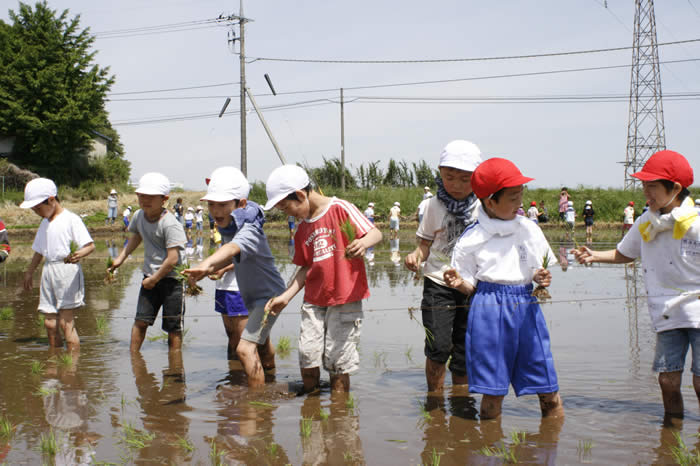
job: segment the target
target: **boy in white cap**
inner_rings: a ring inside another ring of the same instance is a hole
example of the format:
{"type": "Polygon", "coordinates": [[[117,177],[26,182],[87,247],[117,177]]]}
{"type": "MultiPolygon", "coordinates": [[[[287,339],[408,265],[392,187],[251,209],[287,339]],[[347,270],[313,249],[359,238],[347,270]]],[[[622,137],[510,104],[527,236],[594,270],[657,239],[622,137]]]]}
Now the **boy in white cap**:
{"type": "Polygon", "coordinates": [[[269,301],[266,308],[273,315],[277,315],[301,289],[305,287],[299,339],[300,368],[305,392],[313,391],[320,385],[320,365],[330,372],[331,391],[349,392],[351,374],[359,368],[359,355],[357,350],[363,317],[362,300],[370,297],[363,257],[366,251],[382,239],[381,232],[351,203],[335,198],[328,198],[313,190],[307,173],[300,167],[293,165],[284,165],[272,171],[266,183],[267,201],[265,209],[276,207],[288,215],[293,215],[301,220],[294,238],[295,250],[293,263],[300,267],[288,288],[283,293],[269,301]],[[350,241],[347,230],[353,229],[355,239],[350,241]]]}
{"type": "Polygon", "coordinates": [[[423,200],[427,199],[430,197],[432,197],[432,193],[430,192],[430,188],[429,186],[425,186],[424,189],[423,200]]]}
{"type": "Polygon", "coordinates": [[[196,229],[199,233],[203,231],[203,207],[198,205],[196,209],[195,216],[195,221],[196,229]]]}
{"type": "Polygon", "coordinates": [[[247,375],[249,387],[263,386],[266,372],[275,368],[274,351],[269,336],[276,317],[270,316],[264,322],[264,310],[266,301],[284,291],[284,282],[274,264],[274,258],[263,230],[264,212],[259,205],[247,199],[251,187],[241,171],[233,167],[221,167],[212,172],[206,195],[201,200],[206,201],[224,243],[221,248],[196,267],[184,271],[193,280],[199,280],[206,276],[217,279],[216,301],[215,310],[221,313],[225,329],[229,339],[229,359],[238,356],[247,375]]]}
{"type": "Polygon", "coordinates": [[[375,206],[374,202],[369,202],[367,207],[364,212],[365,217],[373,224],[374,224],[374,206],[375,206]]]}
{"type": "Polygon", "coordinates": [[[567,225],[568,229],[567,228],[566,238],[569,239],[569,235],[574,236],[576,213],[574,207],[574,202],[570,200],[567,203],[567,207],[565,211],[565,221],[567,225]]]}
{"type": "Polygon", "coordinates": [[[57,193],[57,188],[53,181],[45,178],[37,178],[27,183],[21,208],[30,208],[43,219],[36,234],[32,248],[35,252],[24,277],[24,290],[30,290],[33,286],[33,274],[43,257],[45,261],[41,276],[40,299],[38,309],[45,316],[44,320],[50,347],[62,347],[61,329],[68,350],[78,349],[80,342],[79,337],[74,325],[73,310],[84,305],[84,281],[82,269],[79,261],[95,250],[93,241],[80,217],[61,206],[57,193]],[[71,245],[77,245],[77,250],[71,253],[71,245]]]}
{"type": "Polygon", "coordinates": [[[430,338],[426,337],[424,346],[426,379],[429,392],[443,389],[447,363],[449,358],[453,385],[467,384],[464,341],[467,324],[468,306],[467,297],[446,285],[443,278],[443,272],[447,268],[455,243],[466,228],[477,220],[475,214],[480,202],[472,192],[471,183],[472,173],[481,162],[481,151],[475,144],[464,140],[455,140],[446,145],[440,155],[438,167],[440,175],[436,177],[437,195],[429,199],[417,231],[418,247],[405,257],[404,264],[410,270],[417,273],[423,261],[424,286],[421,306],[423,323],[430,338]]]}
{"type": "Polygon", "coordinates": [[[107,216],[105,220],[105,224],[109,223],[113,225],[117,217],[118,201],[117,190],[112,189],[108,195],[107,204],[108,209],[107,216]]]}
{"type": "Polygon", "coordinates": [[[391,208],[389,217],[390,223],[390,239],[397,239],[398,237],[399,225],[401,209],[400,208],[400,204],[397,200],[391,208]]]}
{"type": "Polygon", "coordinates": [[[591,200],[587,200],[583,209],[582,214],[584,219],[584,223],[586,228],[586,243],[592,243],[592,233],[594,222],[594,218],[595,212],[593,208],[591,200]]]}
{"type": "Polygon", "coordinates": [[[183,252],[187,240],[182,226],[164,206],[169,197],[170,185],[168,178],[159,173],[151,172],[142,176],[135,191],[137,195],[140,208],[134,214],[128,228],[131,235],[127,243],[109,270],[113,271],[118,268],[135,249],[144,242],[144,253],[143,278],[140,289],[135,319],[132,327],[130,348],[133,353],[139,351],[145,338],[148,327],[152,326],[161,307],[163,308],[162,329],[168,333],[168,345],[171,350],[180,350],[182,345],[182,322],[184,314],[184,296],[183,283],[175,278],[174,268],[183,262],[183,252]]]}
{"type": "Polygon", "coordinates": [[[428,203],[433,196],[432,193],[428,193],[428,196],[423,199],[419,204],[417,210],[417,216],[419,225],[422,221],[425,209],[428,203]]]}
{"type": "Polygon", "coordinates": [[[185,222],[184,226],[187,232],[188,236],[191,232],[191,230],[193,226],[193,222],[195,217],[194,214],[194,210],[192,207],[188,207],[186,212],[184,216],[184,222],[185,222]]]}

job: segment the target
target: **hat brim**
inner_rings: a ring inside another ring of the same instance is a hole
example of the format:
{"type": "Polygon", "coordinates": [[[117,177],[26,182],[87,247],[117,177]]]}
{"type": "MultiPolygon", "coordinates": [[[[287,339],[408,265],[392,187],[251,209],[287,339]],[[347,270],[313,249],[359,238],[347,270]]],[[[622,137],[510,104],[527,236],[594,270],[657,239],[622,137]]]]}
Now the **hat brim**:
{"type": "Polygon", "coordinates": [[[630,175],[630,176],[638,179],[644,181],[653,181],[666,179],[668,179],[663,176],[655,174],[648,172],[641,171],[630,175]]]}
{"type": "Polygon", "coordinates": [[[51,196],[46,196],[48,197],[37,199],[39,200],[32,200],[24,201],[20,204],[20,208],[27,209],[31,208],[43,202],[49,198],[51,196]]]}
{"type": "Polygon", "coordinates": [[[135,190],[136,195],[137,194],[150,195],[156,195],[167,196],[170,194],[168,193],[164,193],[161,191],[154,189],[149,189],[145,188],[143,189],[139,189],[135,190]]]}
{"type": "Polygon", "coordinates": [[[287,192],[279,194],[273,197],[267,201],[263,208],[265,210],[269,210],[276,206],[280,201],[290,194],[296,191],[289,191],[291,192],[287,192]]]}
{"type": "Polygon", "coordinates": [[[444,167],[447,168],[452,168],[457,169],[462,171],[471,172],[473,173],[479,165],[478,163],[470,163],[458,161],[448,161],[439,164],[438,168],[444,167]]]}
{"type": "Polygon", "coordinates": [[[204,197],[200,198],[200,201],[225,202],[236,200],[233,196],[225,194],[219,193],[207,193],[204,197]]]}

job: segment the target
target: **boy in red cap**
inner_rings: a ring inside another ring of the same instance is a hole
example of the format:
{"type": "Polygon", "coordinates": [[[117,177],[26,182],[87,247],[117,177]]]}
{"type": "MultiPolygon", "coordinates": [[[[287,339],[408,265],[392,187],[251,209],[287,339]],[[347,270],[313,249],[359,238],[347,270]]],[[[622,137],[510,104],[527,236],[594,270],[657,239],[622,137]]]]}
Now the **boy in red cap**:
{"type": "Polygon", "coordinates": [[[629,231],[634,223],[635,210],[634,209],[634,202],[630,201],[623,211],[623,229],[622,233],[623,235],[628,231],[629,231]]]}
{"type": "Polygon", "coordinates": [[[472,175],[472,189],[481,201],[476,223],[467,228],[455,246],[452,257],[452,268],[444,273],[445,283],[465,294],[473,294],[465,342],[469,391],[483,394],[480,410],[481,419],[497,418],[501,414],[503,398],[512,384],[517,396],[528,394],[538,394],[543,417],[564,416],[546,323],[536,298],[532,296],[532,281],[546,287],[551,283],[551,273],[542,267],[544,258],[548,256],[549,264],[556,263],[556,258],[539,227],[516,213],[522,201],[523,185],[533,179],[524,176],[512,162],[501,158],[492,158],[479,165],[472,175]]]}
{"type": "Polygon", "coordinates": [[[614,249],[605,251],[593,251],[584,246],[573,252],[579,263],[629,263],[641,256],[647,294],[649,312],[654,329],[657,333],[653,371],[658,372],[666,418],[683,417],[683,404],[681,392],[681,382],[685,359],[689,345],[693,350],[693,385],[700,401],[700,282],[700,222],[687,188],[693,183],[693,172],[687,160],[677,152],[666,150],[655,153],[649,158],[641,171],[631,175],[642,181],[644,194],[649,204],[649,209],[637,219],[634,225],[614,249]]]}

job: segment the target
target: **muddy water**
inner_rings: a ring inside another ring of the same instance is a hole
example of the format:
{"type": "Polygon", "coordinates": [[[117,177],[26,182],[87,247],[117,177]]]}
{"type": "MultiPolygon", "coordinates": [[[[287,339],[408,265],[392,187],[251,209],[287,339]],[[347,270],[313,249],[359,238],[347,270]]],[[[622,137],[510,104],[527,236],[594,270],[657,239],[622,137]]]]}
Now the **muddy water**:
{"type": "MultiPolygon", "coordinates": [[[[11,319],[0,321],[0,413],[16,427],[10,438],[0,437],[0,463],[17,464],[145,463],[214,464],[216,457],[224,464],[437,464],[500,464],[502,460],[479,453],[483,447],[508,449],[519,462],[545,464],[631,464],[672,463],[669,446],[676,443],[672,434],[679,431],[691,449],[696,448],[700,419],[688,372],[682,385],[687,407],[686,419],[675,428],[663,427],[660,394],[651,366],[654,342],[644,301],[633,298],[645,290],[632,269],[619,266],[553,268],[552,302],[544,307],[566,412],[566,422],[541,422],[536,396],[506,397],[502,422],[477,420],[479,397],[449,387],[440,395],[427,394],[423,370],[423,329],[408,310],[420,304],[421,288],[400,264],[413,242],[408,234],[400,243],[385,241],[377,248],[368,272],[372,296],[367,303],[361,343],[361,371],[352,378],[352,398],[331,395],[326,384],[318,395],[294,396],[300,382],[295,348],[299,322],[299,297],[283,312],[273,330],[273,342],[288,336],[293,348],[288,354],[278,353],[276,377],[259,391],[248,391],[239,367],[226,361],[226,339],[219,316],[213,312],[213,282],[203,282],[205,295],[187,300],[185,345],[181,354],[169,354],[157,320],[139,356],[131,357],[127,348],[140,280],[138,252],[121,269],[116,284],[103,284],[105,257],[117,253],[124,238],[99,239],[98,250],[84,263],[88,305],[78,312],[77,326],[83,346],[70,360],[62,352],[51,354],[37,316],[38,290],[21,293],[22,272],[30,257],[29,244],[14,243],[10,264],[0,265],[0,303],[13,308],[11,319]],[[52,432],[57,440],[58,453],[50,456],[40,450],[41,439],[52,432]],[[40,373],[32,373],[32,362],[42,363],[40,373]]],[[[278,238],[272,245],[285,280],[292,275],[288,241],[278,238]]],[[[553,250],[560,252],[559,238],[553,238],[553,250]]],[[[207,239],[200,244],[204,255],[209,247],[207,239]]],[[[570,243],[561,243],[562,259],[570,243]]]]}

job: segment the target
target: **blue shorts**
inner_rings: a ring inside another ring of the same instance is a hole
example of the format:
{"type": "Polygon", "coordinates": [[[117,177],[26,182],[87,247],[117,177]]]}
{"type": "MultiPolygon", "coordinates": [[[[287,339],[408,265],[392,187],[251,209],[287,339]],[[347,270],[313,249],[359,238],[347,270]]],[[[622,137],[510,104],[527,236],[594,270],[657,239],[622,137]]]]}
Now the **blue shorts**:
{"type": "Polygon", "coordinates": [[[198,231],[202,231],[203,229],[203,222],[196,222],[196,228],[198,231]]]}
{"type": "Polygon", "coordinates": [[[685,360],[689,347],[691,348],[693,357],[691,370],[694,375],[700,376],[700,329],[690,328],[680,328],[657,333],[655,355],[652,369],[656,372],[669,372],[684,371],[685,360]]]}
{"type": "Polygon", "coordinates": [[[551,393],[559,390],[553,358],[551,353],[549,336],[544,317],[536,298],[532,297],[532,285],[503,285],[484,282],[480,282],[472,299],[465,341],[466,351],[466,364],[470,392],[499,396],[506,395],[511,384],[517,396],[528,394],[551,393]]]}
{"type": "Polygon", "coordinates": [[[123,221],[126,228],[127,227],[129,226],[129,217],[125,217],[127,216],[123,217],[123,221]]]}
{"type": "Polygon", "coordinates": [[[185,226],[187,229],[191,229],[193,224],[193,222],[189,220],[185,221],[185,226]]]}
{"type": "Polygon", "coordinates": [[[288,226],[290,230],[293,230],[295,227],[295,222],[291,221],[288,221],[288,226]]]}
{"type": "Polygon", "coordinates": [[[226,290],[217,290],[215,292],[215,311],[229,317],[248,316],[248,311],[239,292],[226,290]]]}

